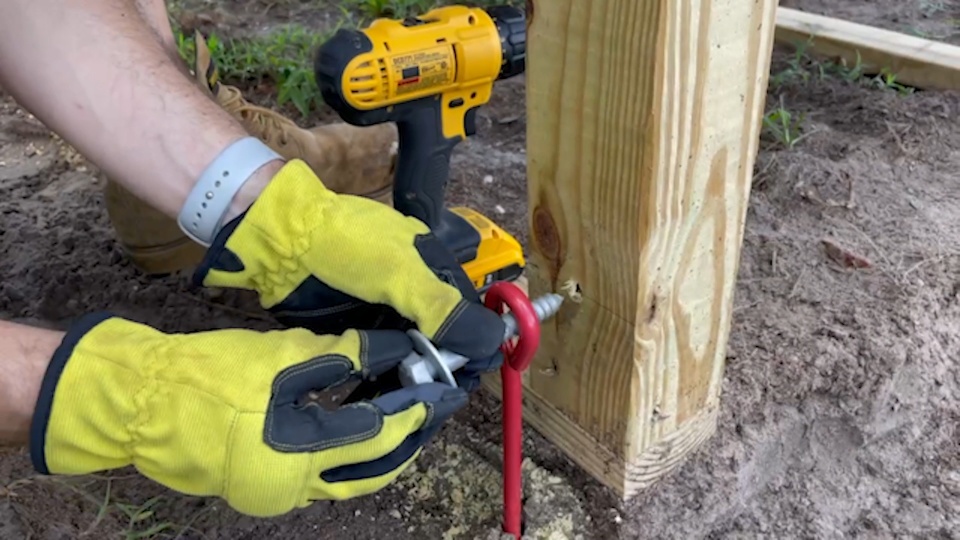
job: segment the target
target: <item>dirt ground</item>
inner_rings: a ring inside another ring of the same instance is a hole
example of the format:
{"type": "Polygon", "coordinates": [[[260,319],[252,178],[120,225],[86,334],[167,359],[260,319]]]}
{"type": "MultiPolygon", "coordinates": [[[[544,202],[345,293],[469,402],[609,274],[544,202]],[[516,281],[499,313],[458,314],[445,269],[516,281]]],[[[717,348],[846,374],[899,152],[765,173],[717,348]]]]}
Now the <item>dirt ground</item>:
{"type": "MultiPolygon", "coordinates": [[[[529,533],[535,538],[836,538],[960,538],[960,107],[960,93],[922,92],[909,94],[832,79],[813,79],[770,89],[768,102],[805,115],[803,139],[790,149],[767,140],[758,159],[743,248],[718,433],[679,470],[624,506],[530,429],[526,440],[529,533]]],[[[281,518],[265,520],[239,516],[215,500],[180,496],[139,477],[132,470],[78,479],[34,478],[25,449],[0,452],[0,537],[57,539],[126,537],[185,538],[496,538],[499,524],[499,408],[495,399],[481,393],[444,431],[408,474],[376,496],[334,504],[321,503],[281,518]]],[[[173,332],[234,326],[273,327],[247,296],[233,294],[213,295],[188,287],[186,275],[147,280],[121,257],[108,223],[95,170],[4,96],[0,101],[0,316],[57,327],[89,310],[105,308],[173,332]]],[[[492,104],[480,113],[479,134],[456,151],[450,199],[495,216],[526,241],[524,80],[520,78],[499,84],[492,104]]],[[[960,42],[958,2],[783,0],[783,4],[904,31],[916,28],[947,41],[960,42]]],[[[230,21],[239,28],[262,30],[267,21],[287,23],[298,13],[275,7],[266,18],[251,10],[232,13],[230,21]]],[[[786,70],[790,51],[777,51],[773,72],[786,70]]],[[[228,11],[241,3],[219,0],[228,11]]]]}

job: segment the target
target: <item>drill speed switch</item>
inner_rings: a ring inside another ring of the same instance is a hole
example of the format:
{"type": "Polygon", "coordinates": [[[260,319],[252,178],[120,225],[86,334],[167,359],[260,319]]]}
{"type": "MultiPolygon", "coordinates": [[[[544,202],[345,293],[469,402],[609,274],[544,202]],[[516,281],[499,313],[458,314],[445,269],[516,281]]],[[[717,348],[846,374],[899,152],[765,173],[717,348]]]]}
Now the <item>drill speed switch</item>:
{"type": "MultiPolygon", "coordinates": [[[[438,349],[422,334],[414,329],[408,332],[414,343],[414,351],[399,365],[399,378],[403,387],[437,381],[444,382],[452,386],[458,386],[452,373],[465,365],[470,359],[443,349],[438,349]]],[[[556,294],[548,294],[531,301],[538,320],[542,322],[550,318],[558,312],[563,302],[563,296],[556,294]]],[[[506,313],[501,316],[506,328],[503,339],[504,343],[517,336],[518,324],[512,313],[506,313]]]]}

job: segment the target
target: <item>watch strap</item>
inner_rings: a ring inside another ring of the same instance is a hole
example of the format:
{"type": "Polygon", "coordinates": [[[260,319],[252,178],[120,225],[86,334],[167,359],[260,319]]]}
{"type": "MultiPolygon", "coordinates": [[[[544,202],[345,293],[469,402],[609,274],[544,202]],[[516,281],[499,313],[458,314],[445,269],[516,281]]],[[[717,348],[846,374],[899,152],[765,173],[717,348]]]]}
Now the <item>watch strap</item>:
{"type": "Polygon", "coordinates": [[[255,171],[271,161],[284,158],[256,137],[251,136],[242,138],[232,143],[219,154],[203,172],[189,194],[178,216],[178,224],[186,235],[202,245],[209,247],[222,227],[224,218],[236,194],[255,171]]]}

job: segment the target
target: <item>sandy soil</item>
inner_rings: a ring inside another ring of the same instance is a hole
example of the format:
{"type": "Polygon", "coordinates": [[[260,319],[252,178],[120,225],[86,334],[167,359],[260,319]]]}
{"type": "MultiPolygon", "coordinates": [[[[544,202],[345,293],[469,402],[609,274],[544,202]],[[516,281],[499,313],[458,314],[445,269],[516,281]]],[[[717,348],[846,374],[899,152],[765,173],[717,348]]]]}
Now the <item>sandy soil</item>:
{"type": "MultiPolygon", "coordinates": [[[[833,79],[813,79],[770,89],[769,102],[805,115],[805,138],[789,150],[767,140],[758,160],[742,255],[719,432],[677,472],[629,504],[622,505],[534,432],[527,430],[528,520],[531,538],[899,537],[960,538],[960,164],[960,93],[917,92],[909,95],[833,79]]],[[[182,497],[124,470],[110,475],[71,479],[34,477],[24,449],[0,453],[0,538],[103,538],[162,527],[154,537],[209,538],[496,538],[499,514],[499,408],[494,398],[481,394],[447,428],[408,474],[376,496],[335,504],[320,504],[275,520],[240,517],[218,501],[182,497]],[[134,520],[142,506],[153,513],[134,520]]],[[[106,217],[94,168],[3,96],[0,109],[0,316],[55,326],[89,310],[106,308],[172,332],[232,326],[272,327],[247,296],[231,294],[215,296],[188,287],[184,275],[152,280],[138,275],[119,254],[106,217]]],[[[449,199],[497,216],[525,241],[524,82],[521,78],[498,85],[493,103],[481,113],[478,137],[458,147],[449,199]]],[[[902,30],[917,26],[940,35],[957,29],[946,21],[959,16],[956,2],[853,1],[784,0],[784,4],[902,30]],[[944,9],[925,17],[935,3],[944,9]]],[[[259,31],[266,21],[241,10],[229,22],[259,31]]],[[[293,21],[297,13],[281,6],[270,11],[271,21],[293,21]]],[[[779,51],[773,69],[783,71],[789,54],[779,51]]]]}

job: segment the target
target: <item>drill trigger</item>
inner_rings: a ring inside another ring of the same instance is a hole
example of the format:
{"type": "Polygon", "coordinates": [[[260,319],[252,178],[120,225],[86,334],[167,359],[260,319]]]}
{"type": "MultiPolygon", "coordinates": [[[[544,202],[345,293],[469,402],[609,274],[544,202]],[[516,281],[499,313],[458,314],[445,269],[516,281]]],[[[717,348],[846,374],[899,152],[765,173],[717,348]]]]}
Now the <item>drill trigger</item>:
{"type": "Polygon", "coordinates": [[[473,136],[476,132],[476,114],[479,108],[478,106],[476,107],[472,107],[465,112],[464,125],[465,133],[468,137],[473,136]]]}

